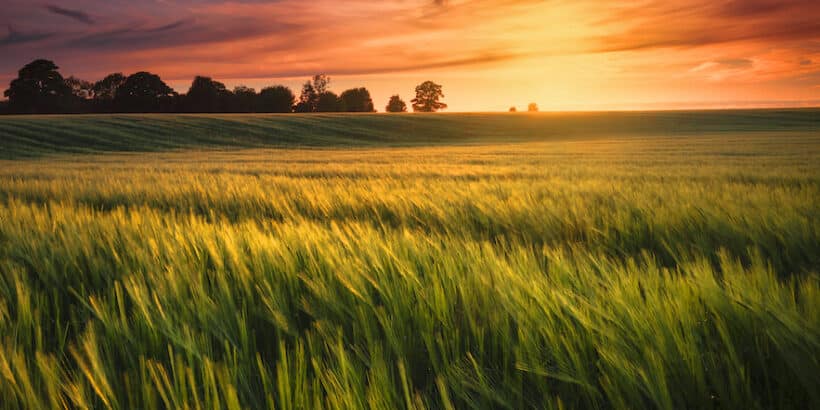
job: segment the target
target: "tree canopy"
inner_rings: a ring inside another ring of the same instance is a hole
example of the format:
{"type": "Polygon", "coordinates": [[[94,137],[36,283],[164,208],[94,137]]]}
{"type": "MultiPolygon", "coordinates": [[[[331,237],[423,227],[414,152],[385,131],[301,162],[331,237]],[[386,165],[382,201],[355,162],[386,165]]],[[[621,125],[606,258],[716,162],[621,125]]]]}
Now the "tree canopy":
{"type": "Polygon", "coordinates": [[[415,88],[416,96],[413,100],[411,100],[414,111],[421,112],[433,112],[447,108],[447,104],[439,101],[444,95],[442,90],[442,86],[431,81],[426,81],[415,88]]]}
{"type": "Polygon", "coordinates": [[[326,91],[318,95],[317,100],[315,112],[337,112],[341,111],[340,106],[340,101],[338,96],[334,93],[330,91],[326,91]]]}
{"type": "Polygon", "coordinates": [[[278,85],[276,86],[268,87],[261,90],[258,100],[258,111],[268,113],[287,113],[292,112],[295,100],[295,96],[291,90],[284,86],[278,85]]]}
{"type": "Polygon", "coordinates": [[[125,81],[117,90],[115,96],[115,101],[117,108],[125,112],[161,112],[168,111],[171,106],[173,98],[177,96],[177,93],[161,80],[159,76],[148,72],[139,72],[129,76],[125,81]]]}
{"type": "Polygon", "coordinates": [[[9,111],[13,113],[54,113],[61,112],[63,107],[71,95],[71,89],[62,76],[58,71],[58,67],[50,60],[38,59],[28,64],[19,70],[18,77],[11,82],[9,89],[5,90],[4,94],[9,100],[9,111]]]}
{"type": "Polygon", "coordinates": [[[94,84],[93,89],[94,98],[104,100],[113,100],[117,89],[125,82],[126,78],[122,73],[113,73],[108,75],[94,84]]]}
{"type": "Polygon", "coordinates": [[[211,113],[228,111],[229,100],[232,96],[223,83],[214,80],[209,77],[197,76],[193,81],[191,86],[184,99],[184,108],[186,112],[211,113]]]}
{"type": "MultiPolygon", "coordinates": [[[[232,103],[229,111],[243,113],[255,112],[258,110],[257,103],[257,94],[255,89],[242,85],[240,85],[235,87],[232,93],[232,103]]],[[[291,96],[291,104],[292,106],[293,95],[288,88],[291,96]]]]}
{"type": "Polygon", "coordinates": [[[312,86],[317,94],[321,94],[329,91],[330,80],[331,81],[330,77],[324,74],[318,74],[313,76],[312,81],[312,86]]]}
{"type": "MultiPolygon", "coordinates": [[[[312,112],[320,112],[320,100],[323,94],[327,93],[331,79],[326,74],[317,74],[310,80],[304,83],[302,89],[299,99],[295,107],[294,111],[303,113],[312,112]]],[[[328,109],[331,111],[337,111],[338,102],[331,104],[328,96],[324,96],[324,100],[321,107],[326,113],[328,109]],[[334,108],[330,110],[332,105],[334,108]]]]}
{"type": "Polygon", "coordinates": [[[363,87],[350,89],[341,93],[339,97],[341,110],[347,112],[374,112],[375,110],[369,91],[363,87]]]}
{"type": "Polygon", "coordinates": [[[391,96],[385,109],[386,112],[394,112],[392,113],[401,112],[407,112],[407,106],[405,102],[401,99],[399,95],[391,96]]]}

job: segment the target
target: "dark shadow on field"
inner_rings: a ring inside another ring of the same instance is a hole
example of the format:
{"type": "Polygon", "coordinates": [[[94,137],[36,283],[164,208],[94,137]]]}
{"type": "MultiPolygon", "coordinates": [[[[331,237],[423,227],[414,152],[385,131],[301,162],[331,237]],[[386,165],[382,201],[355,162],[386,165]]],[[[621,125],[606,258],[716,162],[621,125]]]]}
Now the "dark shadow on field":
{"type": "Polygon", "coordinates": [[[61,153],[144,152],[197,148],[330,147],[411,146],[534,141],[621,136],[682,136],[712,134],[765,132],[769,133],[820,132],[820,109],[779,109],[763,110],[629,112],[498,114],[325,114],[283,115],[250,114],[216,115],[189,115],[169,114],[14,116],[0,117],[0,159],[28,158],[61,153]]]}

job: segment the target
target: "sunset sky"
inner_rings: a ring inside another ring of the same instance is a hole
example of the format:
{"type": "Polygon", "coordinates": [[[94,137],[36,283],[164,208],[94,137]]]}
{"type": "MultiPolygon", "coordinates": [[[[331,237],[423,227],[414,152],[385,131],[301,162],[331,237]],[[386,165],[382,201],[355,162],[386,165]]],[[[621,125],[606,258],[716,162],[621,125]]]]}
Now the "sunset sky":
{"type": "Polygon", "coordinates": [[[112,72],[152,71],[181,93],[186,91],[194,75],[208,75],[232,88],[240,83],[258,89],[271,84],[288,84],[297,94],[301,82],[314,73],[329,73],[334,92],[357,86],[368,87],[380,112],[391,94],[399,94],[409,102],[415,85],[427,79],[443,84],[449,111],[496,111],[535,102],[544,110],[577,110],[820,105],[820,0],[669,0],[665,1],[531,0],[367,0],[335,1],[324,0],[234,1],[198,0],[80,0],[74,1],[0,0],[0,83],[4,90],[19,68],[37,57],[55,60],[64,76],[73,75],[92,81],[112,72]]]}

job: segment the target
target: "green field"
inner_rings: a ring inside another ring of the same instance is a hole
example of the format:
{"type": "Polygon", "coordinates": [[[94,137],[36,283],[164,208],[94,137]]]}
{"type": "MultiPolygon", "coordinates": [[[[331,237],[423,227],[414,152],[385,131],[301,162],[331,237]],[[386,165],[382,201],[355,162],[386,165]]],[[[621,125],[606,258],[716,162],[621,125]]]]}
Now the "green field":
{"type": "Polygon", "coordinates": [[[819,408],[820,397],[820,110],[763,111],[566,114],[111,116],[0,117],[0,375],[0,408],[376,408],[380,409],[425,408],[819,408]]]}
{"type": "Polygon", "coordinates": [[[13,159],[59,153],[86,153],[120,151],[140,152],[191,149],[301,147],[365,147],[481,144],[578,139],[648,136],[692,136],[719,135],[735,137],[749,134],[799,132],[814,134],[820,131],[820,109],[782,110],[692,111],[535,114],[358,114],[266,115],[250,114],[216,115],[74,115],[52,116],[0,116],[0,159],[13,159]]]}

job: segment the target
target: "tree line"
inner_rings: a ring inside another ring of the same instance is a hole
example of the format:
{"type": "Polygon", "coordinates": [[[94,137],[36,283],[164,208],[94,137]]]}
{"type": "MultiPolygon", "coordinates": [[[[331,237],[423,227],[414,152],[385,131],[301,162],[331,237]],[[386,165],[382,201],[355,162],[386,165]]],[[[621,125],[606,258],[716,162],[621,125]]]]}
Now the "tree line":
{"type": "MultiPolygon", "coordinates": [[[[0,102],[0,113],[19,114],[96,113],[251,113],[376,112],[369,90],[364,87],[349,89],[338,95],[330,90],[330,77],[322,74],[316,75],[303,84],[298,99],[290,88],[280,85],[265,87],[258,92],[254,89],[241,85],[229,90],[223,83],[204,76],[195,77],[187,93],[179,94],[166,84],[158,75],[143,71],[126,76],[121,73],[113,73],[96,82],[85,81],[72,76],[65,78],[59,73],[59,68],[53,61],[38,59],[24,66],[4,93],[8,100],[0,102]]],[[[419,112],[433,112],[446,108],[446,104],[440,101],[444,97],[442,86],[431,81],[426,81],[415,88],[416,96],[411,102],[413,110],[419,112]]],[[[385,108],[386,112],[407,112],[407,104],[397,95],[392,95],[385,108]]]]}

